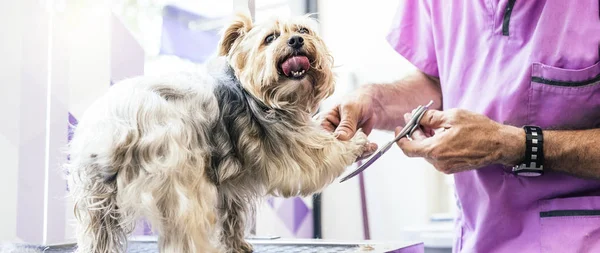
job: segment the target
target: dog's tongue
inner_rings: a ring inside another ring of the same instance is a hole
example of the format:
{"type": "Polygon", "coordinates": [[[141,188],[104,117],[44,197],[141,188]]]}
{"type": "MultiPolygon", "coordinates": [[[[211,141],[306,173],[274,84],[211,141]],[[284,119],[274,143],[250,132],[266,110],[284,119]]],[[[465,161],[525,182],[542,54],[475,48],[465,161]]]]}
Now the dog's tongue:
{"type": "Polygon", "coordinates": [[[289,77],[290,76],[292,71],[296,72],[303,71],[301,70],[306,71],[310,68],[310,64],[308,58],[305,56],[293,56],[284,61],[281,65],[281,68],[285,75],[289,77]]]}

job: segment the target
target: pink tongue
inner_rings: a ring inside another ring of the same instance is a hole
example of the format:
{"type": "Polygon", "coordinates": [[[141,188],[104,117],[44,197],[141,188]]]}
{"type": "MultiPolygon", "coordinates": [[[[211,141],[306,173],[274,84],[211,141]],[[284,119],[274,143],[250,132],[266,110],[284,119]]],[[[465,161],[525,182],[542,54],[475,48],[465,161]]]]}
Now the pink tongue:
{"type": "Polygon", "coordinates": [[[305,71],[309,69],[310,68],[310,64],[308,58],[305,56],[294,56],[289,58],[281,64],[281,67],[283,71],[286,76],[291,76],[292,71],[296,72],[304,70],[305,71]]]}

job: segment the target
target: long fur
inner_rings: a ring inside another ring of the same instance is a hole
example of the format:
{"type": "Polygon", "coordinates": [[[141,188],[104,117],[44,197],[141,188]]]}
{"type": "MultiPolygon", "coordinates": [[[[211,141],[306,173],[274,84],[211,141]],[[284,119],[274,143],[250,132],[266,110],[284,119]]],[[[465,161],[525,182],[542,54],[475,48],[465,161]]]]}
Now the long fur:
{"type": "MultiPolygon", "coordinates": [[[[333,81],[329,67],[324,64],[301,81],[280,80],[271,77],[276,83],[257,83],[253,81],[265,79],[240,79],[239,76],[253,76],[244,72],[261,72],[252,65],[239,69],[233,62],[239,50],[254,50],[232,45],[246,45],[241,32],[236,35],[224,36],[220,51],[229,53],[216,59],[207,73],[183,73],[157,77],[137,77],[115,84],[107,94],[93,104],[81,119],[69,147],[70,162],[66,165],[70,173],[70,184],[76,204],[78,251],[87,253],[124,252],[128,237],[140,217],[146,218],[159,235],[160,252],[249,252],[253,249],[244,239],[248,218],[252,217],[256,201],[267,194],[286,197],[307,195],[320,191],[337,177],[362,153],[367,136],[360,132],[349,142],[340,141],[311,121],[311,111],[319,101],[330,93],[333,81]],[[274,96],[265,91],[280,89],[274,96]]],[[[323,45],[316,42],[310,52],[318,62],[328,57],[323,45]]],[[[255,29],[247,27],[243,30],[251,34],[255,29]]],[[[229,29],[243,29],[235,23],[229,29]]],[[[267,62],[273,57],[255,58],[267,62]]],[[[250,25],[243,16],[242,25],[250,25]]]]}

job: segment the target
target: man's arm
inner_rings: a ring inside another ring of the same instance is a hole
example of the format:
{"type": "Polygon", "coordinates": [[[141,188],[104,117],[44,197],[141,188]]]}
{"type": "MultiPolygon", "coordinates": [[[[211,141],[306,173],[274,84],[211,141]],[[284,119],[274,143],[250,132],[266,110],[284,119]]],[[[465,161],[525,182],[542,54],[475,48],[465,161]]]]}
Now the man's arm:
{"type": "MultiPolygon", "coordinates": [[[[600,148],[597,147],[600,142],[600,129],[589,129],[587,130],[570,130],[558,131],[548,130],[544,131],[544,169],[564,172],[578,177],[600,179],[600,148]]],[[[511,161],[509,165],[515,165],[524,159],[525,145],[525,135],[523,129],[504,125],[503,127],[504,131],[500,131],[502,138],[511,138],[511,144],[504,147],[506,153],[512,156],[505,161],[511,161]]]]}
{"type": "Polygon", "coordinates": [[[591,129],[587,130],[551,131],[544,131],[544,147],[545,165],[549,170],[562,171],[580,177],[600,179],[600,129],[591,129]]]}
{"type": "MultiPolygon", "coordinates": [[[[544,169],[564,172],[578,177],[600,179],[600,148],[597,147],[600,143],[600,129],[589,129],[587,130],[572,130],[556,131],[548,130],[544,131],[544,169]]],[[[512,150],[515,152],[507,152],[513,157],[507,160],[517,163],[524,159],[525,143],[525,137],[524,133],[515,138],[514,131],[524,131],[521,129],[515,129],[511,126],[504,126],[504,129],[513,128],[511,131],[502,131],[503,135],[502,138],[512,138],[512,144],[504,148],[508,150],[512,150]],[[519,148],[513,148],[517,146],[518,144],[519,148]]]]}
{"type": "Polygon", "coordinates": [[[405,124],[403,115],[410,112],[418,106],[426,104],[431,100],[435,102],[431,108],[440,110],[442,107],[442,100],[441,89],[439,79],[427,75],[419,71],[415,71],[406,77],[396,82],[389,84],[375,84],[363,86],[361,89],[373,102],[373,112],[376,119],[374,128],[386,130],[394,130],[394,128],[405,124]]]}

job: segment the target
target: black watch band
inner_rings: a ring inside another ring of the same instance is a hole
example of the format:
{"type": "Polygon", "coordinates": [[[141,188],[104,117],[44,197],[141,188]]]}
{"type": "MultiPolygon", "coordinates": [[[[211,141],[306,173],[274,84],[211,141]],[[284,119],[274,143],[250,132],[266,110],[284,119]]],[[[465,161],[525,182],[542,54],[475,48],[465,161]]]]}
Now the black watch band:
{"type": "Polygon", "coordinates": [[[513,167],[513,173],[520,176],[539,176],[543,175],[544,154],[543,145],[544,140],[543,137],[543,132],[541,128],[536,126],[523,126],[526,134],[526,146],[525,155],[524,159],[522,163],[513,167]]]}

